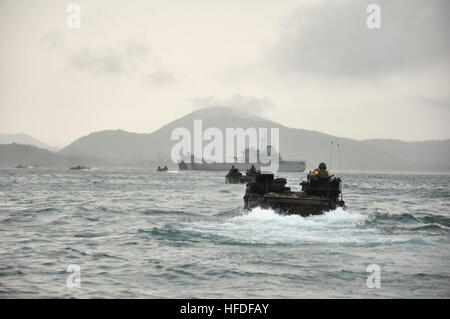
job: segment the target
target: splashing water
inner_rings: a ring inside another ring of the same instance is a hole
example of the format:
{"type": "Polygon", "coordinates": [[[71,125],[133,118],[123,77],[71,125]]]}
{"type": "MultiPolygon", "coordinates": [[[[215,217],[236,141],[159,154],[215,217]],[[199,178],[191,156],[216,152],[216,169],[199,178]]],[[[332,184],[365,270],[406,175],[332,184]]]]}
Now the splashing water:
{"type": "Polygon", "coordinates": [[[319,215],[313,215],[306,217],[295,215],[281,215],[270,209],[254,208],[253,210],[240,216],[236,216],[224,221],[214,222],[194,222],[184,230],[198,232],[199,236],[212,235],[217,235],[232,241],[244,243],[279,244],[312,244],[341,243],[352,244],[360,246],[367,245],[402,243],[411,240],[411,236],[398,235],[386,237],[383,231],[374,227],[367,227],[367,223],[374,220],[372,216],[349,212],[341,208],[319,215]]]}

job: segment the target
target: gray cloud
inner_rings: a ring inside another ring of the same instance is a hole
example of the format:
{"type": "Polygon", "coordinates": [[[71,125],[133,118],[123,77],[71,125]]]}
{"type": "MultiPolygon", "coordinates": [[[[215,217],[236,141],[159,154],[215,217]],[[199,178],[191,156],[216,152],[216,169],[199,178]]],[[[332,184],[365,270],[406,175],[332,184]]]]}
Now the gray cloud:
{"type": "Polygon", "coordinates": [[[65,41],[59,31],[55,29],[48,31],[41,39],[40,42],[44,44],[50,49],[57,49],[65,46],[65,41]]]}
{"type": "Polygon", "coordinates": [[[88,49],[84,49],[72,55],[71,59],[72,61],[72,65],[77,68],[88,73],[99,74],[122,74],[125,70],[123,57],[121,53],[111,49],[93,50],[88,49]]]}
{"type": "Polygon", "coordinates": [[[450,47],[448,32],[450,28],[450,0],[364,0],[342,1],[329,0],[322,3],[300,7],[283,25],[281,39],[272,49],[267,58],[276,64],[277,70],[287,74],[309,74],[331,76],[369,77],[423,67],[444,61],[448,62],[450,47]],[[369,3],[378,3],[381,8],[381,29],[369,29],[366,25],[366,20],[369,14],[366,9],[369,3]]]}
{"type": "Polygon", "coordinates": [[[143,61],[150,51],[144,44],[137,42],[129,42],[124,48],[120,49],[105,48],[97,49],[83,49],[71,55],[71,62],[74,67],[86,73],[95,74],[116,75],[125,73],[134,69],[143,61]]]}
{"type": "Polygon", "coordinates": [[[158,70],[147,75],[146,79],[151,85],[156,86],[161,86],[170,84],[178,82],[177,81],[177,79],[174,74],[171,73],[167,71],[162,70],[158,70]]]}
{"type": "Polygon", "coordinates": [[[450,97],[442,98],[432,98],[421,96],[414,96],[413,99],[414,101],[426,106],[436,108],[442,111],[449,112],[450,110],[450,97]]]}
{"type": "Polygon", "coordinates": [[[230,97],[226,98],[218,98],[214,96],[211,96],[199,98],[191,98],[190,102],[194,109],[198,109],[210,107],[228,107],[236,109],[240,111],[244,111],[248,113],[261,114],[274,107],[275,105],[271,99],[266,97],[262,98],[258,98],[253,96],[244,96],[240,94],[235,94],[230,97]]]}

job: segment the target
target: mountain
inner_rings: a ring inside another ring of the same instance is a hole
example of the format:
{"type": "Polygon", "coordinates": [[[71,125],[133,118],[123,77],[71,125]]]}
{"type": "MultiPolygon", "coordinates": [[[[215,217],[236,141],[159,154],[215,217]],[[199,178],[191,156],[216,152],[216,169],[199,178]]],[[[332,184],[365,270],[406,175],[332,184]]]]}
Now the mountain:
{"type": "Polygon", "coordinates": [[[27,134],[22,133],[18,133],[16,134],[0,134],[0,144],[9,144],[14,143],[28,145],[32,145],[37,147],[42,148],[55,152],[59,150],[59,148],[54,147],[44,143],[37,139],[27,134]]]}
{"type": "Polygon", "coordinates": [[[442,140],[433,140],[425,141],[407,142],[399,140],[383,139],[372,139],[368,140],[363,140],[364,143],[380,150],[384,152],[392,154],[401,159],[407,164],[413,163],[413,166],[422,168],[428,170],[447,170],[449,166],[450,154],[450,139],[442,140]]]}
{"type": "Polygon", "coordinates": [[[120,160],[124,162],[136,161],[141,162],[169,162],[172,147],[178,142],[170,139],[172,131],[176,128],[186,128],[192,133],[194,120],[202,119],[203,131],[210,127],[215,127],[220,129],[225,137],[225,128],[279,128],[280,136],[279,150],[284,159],[297,160],[306,160],[308,169],[315,167],[322,161],[327,162],[334,170],[338,168],[338,154],[335,146],[333,153],[333,163],[328,163],[330,159],[330,140],[340,144],[340,153],[343,169],[358,169],[425,170],[437,170],[450,171],[450,166],[449,162],[450,154],[449,140],[441,141],[407,142],[388,140],[369,140],[361,141],[333,136],[314,131],[286,127],[278,123],[233,108],[221,107],[214,107],[195,111],[162,127],[153,133],[147,134],[140,134],[128,132],[121,130],[112,130],[96,132],[80,138],[61,150],[59,154],[66,156],[79,156],[102,159],[109,161],[120,160]]]}
{"type": "Polygon", "coordinates": [[[58,166],[60,160],[60,156],[45,149],[29,145],[24,145],[14,143],[10,144],[0,144],[0,167],[14,167],[20,164],[27,166],[48,166],[53,167],[58,166]]]}
{"type": "Polygon", "coordinates": [[[23,165],[29,167],[43,167],[62,168],[66,169],[78,165],[86,165],[92,167],[103,167],[107,166],[120,167],[127,167],[131,166],[138,167],[153,167],[158,163],[138,160],[128,161],[122,161],[118,159],[108,160],[109,159],[72,155],[65,155],[51,152],[46,149],[36,147],[31,145],[26,145],[13,143],[11,144],[0,144],[0,168],[13,168],[19,165],[23,165]]]}
{"type": "Polygon", "coordinates": [[[61,154],[70,155],[80,155],[93,157],[108,158],[158,160],[158,159],[166,161],[170,159],[171,150],[176,141],[170,141],[171,134],[174,129],[180,127],[184,127],[193,132],[193,124],[195,119],[203,119],[203,128],[212,127],[217,127],[224,131],[226,127],[273,127],[277,124],[249,114],[238,112],[233,109],[227,108],[210,108],[196,111],[189,114],[162,127],[153,133],[147,134],[140,134],[128,132],[121,130],[110,130],[95,132],[80,138],[60,151],[61,154]]]}

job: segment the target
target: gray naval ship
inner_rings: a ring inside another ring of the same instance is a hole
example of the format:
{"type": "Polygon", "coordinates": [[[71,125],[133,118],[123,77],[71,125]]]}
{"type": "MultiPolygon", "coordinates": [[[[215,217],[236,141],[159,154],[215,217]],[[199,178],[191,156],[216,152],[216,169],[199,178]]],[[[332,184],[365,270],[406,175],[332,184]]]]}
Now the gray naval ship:
{"type": "MultiPolygon", "coordinates": [[[[268,163],[262,163],[259,154],[259,150],[255,150],[246,148],[244,152],[244,156],[240,161],[235,157],[233,163],[215,163],[217,162],[207,163],[203,158],[201,163],[195,163],[193,154],[187,160],[183,159],[178,164],[180,170],[195,170],[218,171],[228,171],[233,165],[237,170],[244,171],[250,169],[253,164],[256,170],[261,170],[261,167],[267,167],[268,163]],[[256,162],[250,160],[256,158],[256,162]]],[[[267,154],[271,156],[274,151],[274,155],[279,157],[279,165],[278,172],[304,172],[306,165],[306,161],[293,161],[283,160],[280,154],[273,148],[269,145],[267,148],[267,154]]]]}

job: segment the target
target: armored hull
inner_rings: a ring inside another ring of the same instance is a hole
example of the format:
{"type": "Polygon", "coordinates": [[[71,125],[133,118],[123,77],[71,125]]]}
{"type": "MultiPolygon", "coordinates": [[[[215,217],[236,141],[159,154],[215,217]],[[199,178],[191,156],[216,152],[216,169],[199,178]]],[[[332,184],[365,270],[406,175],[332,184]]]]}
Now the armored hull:
{"type": "Polygon", "coordinates": [[[294,192],[276,193],[272,192],[264,195],[252,194],[248,194],[244,195],[245,207],[246,210],[250,210],[256,207],[260,207],[266,209],[270,208],[281,214],[288,215],[292,215],[292,214],[304,216],[315,215],[319,215],[325,212],[333,210],[339,207],[345,207],[343,202],[337,200],[324,198],[325,197],[310,195],[306,195],[301,192],[294,192]]]}
{"type": "Polygon", "coordinates": [[[244,183],[244,177],[240,176],[226,176],[225,179],[225,183],[230,184],[240,184],[244,183]]]}
{"type": "Polygon", "coordinates": [[[338,198],[341,193],[341,180],[338,178],[329,178],[322,180],[316,180],[312,179],[301,183],[302,187],[302,192],[292,192],[289,187],[285,187],[286,181],[284,178],[274,179],[273,174],[258,174],[253,182],[247,184],[247,188],[244,198],[244,209],[250,210],[256,207],[267,208],[273,209],[279,213],[289,215],[294,214],[302,216],[317,215],[336,209],[338,207],[346,208],[343,200],[338,198]]]}

